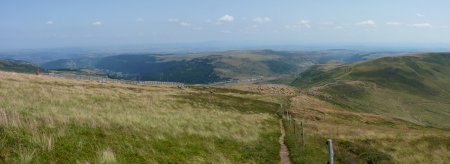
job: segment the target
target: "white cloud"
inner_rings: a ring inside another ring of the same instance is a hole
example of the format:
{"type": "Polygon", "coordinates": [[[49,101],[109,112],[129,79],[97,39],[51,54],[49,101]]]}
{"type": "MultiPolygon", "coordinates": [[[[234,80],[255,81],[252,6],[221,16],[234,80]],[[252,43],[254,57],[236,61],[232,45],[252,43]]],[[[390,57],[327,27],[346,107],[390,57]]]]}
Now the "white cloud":
{"type": "Polygon", "coordinates": [[[416,13],[416,16],[419,17],[424,17],[426,16],[420,13],[416,13]]]}
{"type": "Polygon", "coordinates": [[[402,25],[402,23],[398,22],[387,22],[386,25],[397,26],[402,25]]]}
{"type": "Polygon", "coordinates": [[[311,26],[310,21],[306,20],[302,20],[299,22],[299,26],[300,25],[307,28],[311,28],[311,26]]]}
{"type": "Polygon", "coordinates": [[[410,25],[413,27],[424,28],[431,28],[434,26],[432,24],[428,23],[416,23],[418,24],[414,24],[410,25]]]}
{"type": "Polygon", "coordinates": [[[189,22],[183,21],[177,18],[171,18],[167,20],[172,23],[177,24],[180,26],[184,27],[188,27],[193,30],[203,30],[203,28],[195,25],[189,22]]]}
{"type": "Polygon", "coordinates": [[[102,22],[100,21],[96,21],[92,23],[92,25],[97,26],[98,26],[102,25],[102,22]]]}
{"type": "Polygon", "coordinates": [[[310,21],[308,20],[302,20],[301,19],[300,24],[307,24],[309,27],[310,21]]]}
{"type": "Polygon", "coordinates": [[[332,22],[333,21],[329,21],[325,22],[322,22],[318,25],[320,25],[319,28],[319,29],[323,30],[334,29],[339,30],[344,29],[344,27],[338,23],[332,22]]]}
{"type": "Polygon", "coordinates": [[[375,27],[376,26],[376,22],[372,20],[364,20],[366,21],[362,21],[355,24],[357,25],[371,27],[375,27]]]}
{"type": "Polygon", "coordinates": [[[290,25],[284,26],[288,29],[294,30],[297,29],[308,29],[312,27],[311,24],[312,23],[308,20],[302,20],[292,25],[290,25]]]}
{"type": "Polygon", "coordinates": [[[220,22],[233,22],[235,18],[232,16],[227,14],[225,15],[220,18],[219,19],[220,22]]]}
{"type": "Polygon", "coordinates": [[[47,21],[46,24],[49,25],[53,25],[55,23],[52,21],[47,21]]]}
{"type": "Polygon", "coordinates": [[[182,26],[191,26],[193,24],[186,22],[180,22],[179,25],[182,26]]]}
{"type": "Polygon", "coordinates": [[[341,26],[337,26],[333,28],[339,30],[345,28],[341,26]]]}
{"type": "Polygon", "coordinates": [[[178,22],[181,21],[177,18],[170,18],[169,17],[168,22],[178,22]]]}
{"type": "Polygon", "coordinates": [[[253,21],[259,23],[266,23],[271,21],[271,18],[267,17],[256,17],[258,18],[254,18],[253,21]]]}
{"type": "Polygon", "coordinates": [[[138,18],[137,17],[136,22],[143,22],[146,21],[142,18],[138,18]]]}

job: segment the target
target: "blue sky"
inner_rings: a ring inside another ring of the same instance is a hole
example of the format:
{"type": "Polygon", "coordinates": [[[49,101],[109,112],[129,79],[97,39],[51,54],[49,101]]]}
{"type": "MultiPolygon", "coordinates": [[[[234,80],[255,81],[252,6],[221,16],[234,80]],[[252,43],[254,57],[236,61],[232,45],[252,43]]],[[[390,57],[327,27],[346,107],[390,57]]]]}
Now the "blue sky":
{"type": "Polygon", "coordinates": [[[1,0],[0,5],[0,49],[19,48],[28,48],[76,46],[98,46],[167,43],[191,43],[215,41],[220,41],[241,43],[282,44],[360,44],[403,45],[407,44],[416,45],[450,45],[450,0],[378,0],[374,1],[364,0],[69,0],[1,0]]]}

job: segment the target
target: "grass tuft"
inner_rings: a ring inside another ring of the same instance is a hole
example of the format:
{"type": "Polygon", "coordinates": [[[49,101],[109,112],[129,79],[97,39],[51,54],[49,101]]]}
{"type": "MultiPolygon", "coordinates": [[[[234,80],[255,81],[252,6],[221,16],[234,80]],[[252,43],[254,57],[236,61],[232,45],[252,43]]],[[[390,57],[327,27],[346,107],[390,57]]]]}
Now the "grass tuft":
{"type": "Polygon", "coordinates": [[[100,163],[105,164],[109,164],[116,163],[116,159],[114,153],[111,149],[111,148],[107,147],[109,148],[107,148],[100,153],[101,154],[100,159],[100,163]]]}

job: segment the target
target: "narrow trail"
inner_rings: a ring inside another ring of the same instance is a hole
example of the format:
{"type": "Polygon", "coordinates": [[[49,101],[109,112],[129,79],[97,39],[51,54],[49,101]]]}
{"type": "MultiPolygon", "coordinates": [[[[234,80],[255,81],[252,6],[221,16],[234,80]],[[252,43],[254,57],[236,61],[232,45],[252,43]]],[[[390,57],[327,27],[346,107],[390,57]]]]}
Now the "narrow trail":
{"type": "Polygon", "coordinates": [[[280,126],[281,135],[279,139],[280,147],[280,163],[283,164],[289,164],[291,163],[289,157],[289,151],[287,147],[284,142],[285,135],[285,131],[282,120],[281,118],[279,122],[280,126]]]}

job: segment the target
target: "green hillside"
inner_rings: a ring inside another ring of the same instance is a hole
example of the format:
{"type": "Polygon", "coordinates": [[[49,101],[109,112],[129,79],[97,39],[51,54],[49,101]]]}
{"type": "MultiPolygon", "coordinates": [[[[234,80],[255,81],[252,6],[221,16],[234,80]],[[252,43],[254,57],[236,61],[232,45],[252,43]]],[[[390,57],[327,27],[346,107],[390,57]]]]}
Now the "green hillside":
{"type": "Polygon", "coordinates": [[[0,60],[0,70],[3,71],[7,71],[25,73],[35,73],[37,69],[37,67],[31,64],[19,61],[4,60],[0,60]]]}
{"type": "Polygon", "coordinates": [[[292,85],[305,88],[310,88],[309,93],[352,111],[364,112],[368,112],[393,116],[419,124],[429,126],[445,128],[450,128],[450,83],[450,54],[446,53],[434,53],[408,56],[392,57],[386,57],[366,62],[348,65],[317,65],[300,74],[300,77],[295,80],[292,85]]]}
{"type": "Polygon", "coordinates": [[[76,59],[61,59],[48,62],[42,65],[46,68],[49,69],[64,69],[75,70],[85,68],[94,68],[96,62],[97,63],[98,62],[98,58],[80,58],[76,59]]]}
{"type": "Polygon", "coordinates": [[[0,71],[0,131],[0,163],[186,163],[279,163],[278,140],[280,133],[278,126],[278,118],[275,113],[278,109],[278,102],[287,99],[283,96],[266,95],[229,89],[202,87],[190,87],[134,85],[115,83],[99,83],[92,81],[82,81],[21,74],[11,74],[0,71]]]}

